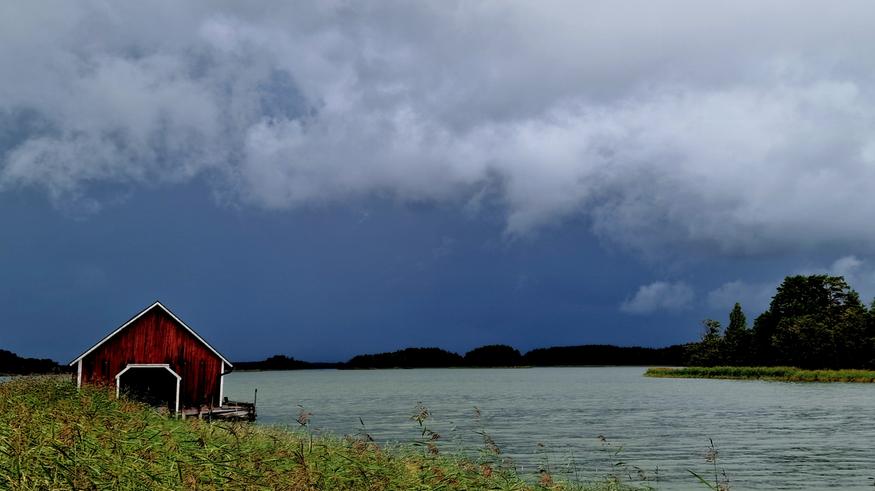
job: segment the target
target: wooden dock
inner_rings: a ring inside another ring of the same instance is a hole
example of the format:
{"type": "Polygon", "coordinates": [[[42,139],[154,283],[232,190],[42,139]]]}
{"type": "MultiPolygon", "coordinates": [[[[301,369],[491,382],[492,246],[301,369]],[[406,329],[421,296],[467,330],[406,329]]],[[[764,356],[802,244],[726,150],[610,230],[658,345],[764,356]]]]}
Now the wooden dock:
{"type": "Polygon", "coordinates": [[[217,407],[201,406],[202,407],[185,408],[179,412],[183,418],[197,417],[199,419],[215,420],[234,421],[255,421],[257,416],[255,403],[251,403],[234,401],[230,401],[226,398],[221,406],[217,407]]]}

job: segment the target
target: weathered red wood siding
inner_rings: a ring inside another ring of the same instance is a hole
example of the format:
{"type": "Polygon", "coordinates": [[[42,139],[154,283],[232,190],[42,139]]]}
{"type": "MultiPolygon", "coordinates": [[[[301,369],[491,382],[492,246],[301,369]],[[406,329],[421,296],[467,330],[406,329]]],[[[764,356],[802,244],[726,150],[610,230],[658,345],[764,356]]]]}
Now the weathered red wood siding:
{"type": "Polygon", "coordinates": [[[189,407],[203,405],[219,405],[220,377],[222,360],[160,308],[153,308],[84,358],[82,362],[82,383],[100,383],[115,386],[115,376],[130,363],[167,364],[182,377],[180,389],[180,407],[189,407]]]}

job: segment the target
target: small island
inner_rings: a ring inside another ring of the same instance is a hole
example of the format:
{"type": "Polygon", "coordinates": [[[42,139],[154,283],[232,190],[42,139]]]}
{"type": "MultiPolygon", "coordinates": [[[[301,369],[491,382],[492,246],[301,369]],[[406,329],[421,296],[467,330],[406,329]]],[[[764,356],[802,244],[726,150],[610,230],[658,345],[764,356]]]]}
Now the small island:
{"type": "Polygon", "coordinates": [[[867,309],[857,292],[840,276],[818,275],[787,276],[777,290],[768,309],[757,317],[752,328],[748,327],[745,314],[737,302],[729,316],[729,323],[724,331],[719,321],[708,319],[703,321],[704,331],[700,341],[687,346],[687,357],[684,368],[650,368],[644,375],[652,377],[743,379],[801,382],[875,382],[875,311],[875,305],[867,309]]]}
{"type": "Polygon", "coordinates": [[[651,368],[647,369],[645,375],[649,377],[664,378],[696,378],[775,381],[786,382],[842,382],[871,383],[875,382],[875,371],[871,370],[850,369],[838,370],[809,370],[792,367],[752,367],[716,366],[712,367],[651,368]]]}

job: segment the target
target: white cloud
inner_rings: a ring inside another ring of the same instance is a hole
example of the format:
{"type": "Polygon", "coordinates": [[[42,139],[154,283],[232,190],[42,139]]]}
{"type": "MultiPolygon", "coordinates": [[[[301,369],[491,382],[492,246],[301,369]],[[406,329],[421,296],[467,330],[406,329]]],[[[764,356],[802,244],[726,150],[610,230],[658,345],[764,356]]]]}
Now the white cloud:
{"type": "Polygon", "coordinates": [[[340,202],[376,195],[411,201],[431,200],[465,204],[489,189],[505,210],[507,232],[519,235],[582,214],[602,237],[643,253],[689,246],[715,253],[752,254],[835,245],[875,247],[873,186],[875,182],[875,60],[867,53],[875,38],[869,20],[875,12],[872,2],[849,1],[827,11],[812,3],[739,1],[716,5],[679,0],[664,3],[609,4],[589,2],[298,3],[265,9],[245,3],[217,7],[213,1],[141,5],[94,2],[0,6],[0,65],[9,67],[0,83],[0,189],[24,186],[44,188],[54,200],[89,199],[90,186],[103,183],[132,185],[176,182],[206,176],[233,200],[254,206],[283,209],[319,202],[340,202]],[[23,115],[31,115],[40,124],[22,125],[23,115]]]}
{"type": "MultiPolygon", "coordinates": [[[[728,312],[736,302],[740,302],[742,306],[749,315],[756,315],[766,310],[783,278],[776,278],[769,282],[750,282],[739,280],[727,282],[707,294],[707,302],[710,307],[728,312]]],[[[804,268],[790,274],[827,274],[837,276],[843,276],[849,285],[859,293],[864,304],[870,302],[875,295],[875,266],[865,260],[853,255],[840,257],[827,266],[804,268]]]]}
{"type": "Polygon", "coordinates": [[[648,314],[660,310],[677,311],[689,308],[694,298],[694,293],[691,287],[683,282],[670,282],[659,281],[646,285],[641,285],[633,297],[623,302],[620,306],[620,311],[631,314],[648,314]]]}
{"type": "Polygon", "coordinates": [[[851,255],[842,257],[834,261],[828,270],[831,274],[836,275],[843,276],[847,279],[856,277],[860,272],[864,265],[864,262],[855,256],[851,255]]]}
{"type": "Polygon", "coordinates": [[[828,265],[807,267],[802,268],[794,274],[802,274],[806,275],[817,274],[825,274],[844,277],[847,283],[860,294],[861,300],[865,303],[869,303],[875,296],[875,265],[869,261],[854,255],[846,255],[838,258],[828,265]]]}
{"type": "Polygon", "coordinates": [[[780,284],[780,279],[773,282],[754,283],[736,280],[724,284],[708,293],[707,298],[708,305],[712,308],[727,312],[731,310],[736,302],[740,303],[742,307],[749,317],[754,317],[767,309],[778,285],[780,284]]]}
{"type": "Polygon", "coordinates": [[[868,304],[875,296],[875,266],[869,262],[852,255],[842,257],[836,260],[827,268],[825,268],[825,272],[832,275],[843,276],[850,286],[860,293],[861,299],[864,303],[868,304]]]}

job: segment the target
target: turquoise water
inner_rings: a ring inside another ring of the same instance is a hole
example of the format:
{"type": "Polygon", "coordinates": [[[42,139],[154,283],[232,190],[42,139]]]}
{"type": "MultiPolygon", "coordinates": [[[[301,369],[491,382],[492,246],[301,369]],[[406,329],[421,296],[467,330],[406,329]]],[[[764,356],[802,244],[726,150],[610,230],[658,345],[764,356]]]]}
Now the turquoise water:
{"type": "Polygon", "coordinates": [[[295,426],[301,405],[312,414],[311,425],[318,431],[350,436],[362,431],[361,418],[367,431],[377,442],[414,441],[419,435],[418,425],[410,419],[419,401],[432,412],[427,424],[441,435],[442,449],[475,453],[484,446],[478,430],[485,430],[522,472],[535,472],[539,465],[548,465],[553,473],[569,473],[591,478],[606,475],[617,459],[642,468],[653,479],[657,470],[661,489],[703,489],[687,471],[713,475],[713,466],[705,462],[710,437],[718,449],[718,468],[724,469],[734,489],[872,489],[875,472],[875,457],[871,449],[875,436],[875,384],[808,384],[775,382],[644,378],[639,367],[584,368],[482,369],[428,369],[414,370],[237,372],[226,376],[225,393],[232,399],[251,401],[257,386],[259,423],[295,426]],[[475,415],[475,405],[482,412],[479,422],[475,415]],[[598,439],[599,434],[606,438],[610,447],[598,439]],[[622,445],[618,458],[610,456],[622,445]]]}

